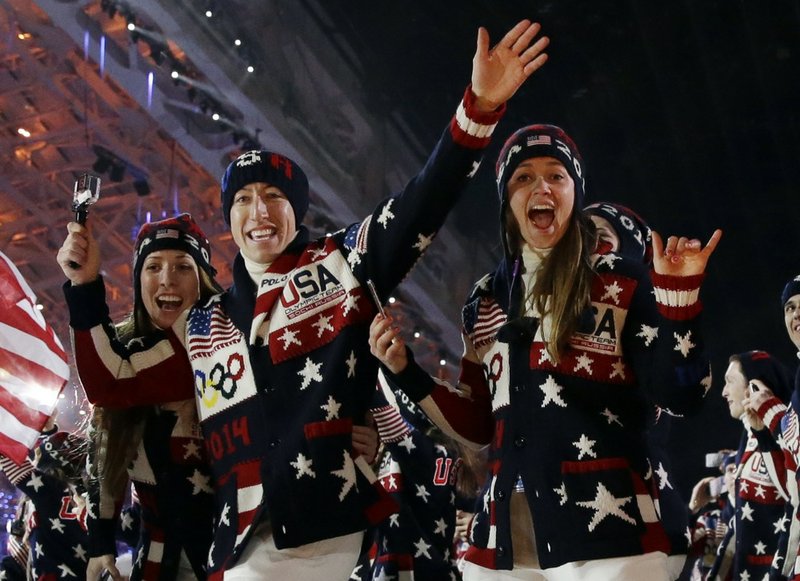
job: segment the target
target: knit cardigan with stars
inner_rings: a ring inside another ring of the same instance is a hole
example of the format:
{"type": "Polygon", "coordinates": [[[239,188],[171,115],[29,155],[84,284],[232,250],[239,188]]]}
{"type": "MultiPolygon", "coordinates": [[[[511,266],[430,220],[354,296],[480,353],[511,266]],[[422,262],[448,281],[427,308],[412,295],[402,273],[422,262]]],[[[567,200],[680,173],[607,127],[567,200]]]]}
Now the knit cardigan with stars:
{"type": "Polygon", "coordinates": [[[701,276],[680,278],[652,274],[656,289],[641,265],[612,254],[595,258],[596,275],[591,288],[592,316],[571,339],[557,366],[548,356],[538,325],[527,325],[510,314],[509,297],[520,297],[519,280],[509,259],[477,283],[463,310],[464,355],[458,387],[432,380],[414,361],[392,379],[445,430],[477,443],[490,444],[490,476],[484,490],[482,507],[473,520],[468,560],[489,569],[511,569],[514,562],[509,508],[511,494],[522,485],[532,516],[539,562],[544,569],[572,562],[669,550],[669,544],[657,512],[658,496],[645,440],[646,416],[653,402],[679,414],[697,410],[712,382],[699,327],[700,306],[698,292],[701,276]]]}
{"type": "Polygon", "coordinates": [[[376,379],[377,365],[368,350],[368,330],[376,309],[365,286],[370,279],[385,300],[427,248],[479,164],[492,130],[504,110],[482,115],[474,109],[474,96],[469,89],[458,111],[420,174],[410,181],[401,194],[385,199],[368,218],[328,237],[310,242],[304,227],[287,250],[274,261],[255,289],[239,255],[234,264],[234,287],[207,305],[190,310],[185,333],[170,333],[150,349],[130,357],[111,336],[103,297],[78,296],[81,287],[69,288],[71,321],[77,366],[89,401],[105,400],[105,406],[156,403],[168,396],[149,382],[169,375],[176,388],[172,400],[187,398],[187,372],[189,391],[196,390],[200,419],[216,484],[217,526],[209,561],[209,578],[214,579],[238,560],[256,524],[268,516],[277,548],[286,548],[360,531],[394,512],[395,505],[375,481],[367,465],[351,453],[352,424],[363,420],[376,379]],[[192,365],[188,370],[184,342],[192,365]]]}

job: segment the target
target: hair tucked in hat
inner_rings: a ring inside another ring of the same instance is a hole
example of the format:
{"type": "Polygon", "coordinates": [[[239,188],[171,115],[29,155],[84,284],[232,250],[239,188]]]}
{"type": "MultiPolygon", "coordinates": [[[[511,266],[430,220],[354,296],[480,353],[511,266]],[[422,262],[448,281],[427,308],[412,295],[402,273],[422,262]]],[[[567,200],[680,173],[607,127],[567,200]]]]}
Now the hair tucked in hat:
{"type": "Polygon", "coordinates": [[[519,129],[507,139],[499,155],[496,166],[497,187],[503,206],[507,201],[507,183],[517,166],[523,161],[530,158],[548,156],[558,159],[565,167],[575,184],[575,201],[574,206],[577,210],[582,208],[585,194],[585,181],[583,173],[583,161],[579,151],[574,142],[564,130],[556,126],[547,124],[534,124],[519,129]]]}
{"type": "Polygon", "coordinates": [[[789,403],[793,390],[793,380],[787,368],[773,356],[764,351],[754,350],[730,356],[730,361],[738,361],[742,368],[743,375],[748,382],[757,379],[761,380],[783,403],[789,403]]]}
{"type": "Polygon", "coordinates": [[[146,256],[155,251],[162,250],[175,250],[184,251],[192,257],[199,268],[206,272],[212,280],[217,273],[211,262],[211,251],[209,242],[202,230],[188,213],[183,213],[175,217],[159,221],[146,223],[140,229],[136,239],[133,258],[133,270],[135,297],[140,297],[140,275],[146,256]]]}
{"type": "Polygon", "coordinates": [[[651,230],[645,221],[635,212],[629,208],[619,204],[604,202],[588,205],[584,210],[586,214],[600,217],[605,219],[611,224],[620,241],[620,246],[614,253],[648,264],[652,262],[651,230]]]}
{"type": "Polygon", "coordinates": [[[800,294],[800,275],[793,278],[787,282],[781,294],[781,306],[784,306],[789,299],[793,296],[800,294]]]}
{"type": "Polygon", "coordinates": [[[280,154],[268,151],[251,150],[241,155],[229,164],[221,180],[221,198],[223,217],[227,224],[230,225],[230,211],[234,196],[240,189],[251,183],[262,182],[279,188],[287,198],[293,208],[296,228],[300,226],[309,206],[309,190],[308,179],[300,167],[292,160],[280,154]]]}

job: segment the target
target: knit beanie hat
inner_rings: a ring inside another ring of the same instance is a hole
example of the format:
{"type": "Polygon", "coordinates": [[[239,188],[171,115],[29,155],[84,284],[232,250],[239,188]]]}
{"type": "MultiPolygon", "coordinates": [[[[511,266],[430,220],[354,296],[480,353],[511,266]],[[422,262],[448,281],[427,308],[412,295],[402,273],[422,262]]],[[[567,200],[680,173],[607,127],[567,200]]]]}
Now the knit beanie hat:
{"type": "Polygon", "coordinates": [[[241,155],[229,164],[221,180],[221,198],[223,217],[227,224],[230,225],[230,211],[234,196],[238,191],[250,183],[263,182],[276,187],[287,197],[293,209],[295,218],[295,224],[298,229],[307,211],[309,204],[309,187],[307,177],[300,167],[292,160],[280,154],[267,151],[252,150],[241,155]]]}
{"type": "Polygon", "coordinates": [[[758,378],[784,403],[789,404],[793,389],[793,380],[788,370],[782,363],[765,351],[754,350],[738,354],[733,357],[740,362],[745,378],[748,382],[758,378]]]}
{"type": "Polygon", "coordinates": [[[800,294],[800,275],[794,277],[794,278],[787,282],[781,294],[781,306],[784,306],[789,299],[793,296],[800,294]]]}
{"type": "Polygon", "coordinates": [[[587,206],[583,211],[589,215],[594,215],[606,219],[611,225],[619,238],[620,243],[619,248],[615,253],[649,265],[652,261],[651,230],[645,221],[634,211],[623,205],[605,202],[599,202],[587,206]]]}
{"type": "Polygon", "coordinates": [[[583,161],[577,146],[564,130],[556,126],[545,124],[535,124],[521,128],[509,137],[502,148],[497,161],[496,168],[497,187],[502,207],[507,203],[507,183],[517,166],[523,161],[530,158],[548,156],[558,159],[565,167],[575,184],[575,197],[574,206],[577,210],[582,208],[585,194],[585,182],[583,172],[583,161]]]}
{"type": "Polygon", "coordinates": [[[192,256],[199,269],[204,270],[212,279],[217,273],[211,262],[211,256],[210,243],[201,229],[188,213],[183,213],[175,217],[153,222],[145,223],[140,229],[136,239],[133,260],[133,270],[135,297],[140,296],[140,275],[146,256],[155,251],[162,250],[178,250],[183,251],[192,256]]]}

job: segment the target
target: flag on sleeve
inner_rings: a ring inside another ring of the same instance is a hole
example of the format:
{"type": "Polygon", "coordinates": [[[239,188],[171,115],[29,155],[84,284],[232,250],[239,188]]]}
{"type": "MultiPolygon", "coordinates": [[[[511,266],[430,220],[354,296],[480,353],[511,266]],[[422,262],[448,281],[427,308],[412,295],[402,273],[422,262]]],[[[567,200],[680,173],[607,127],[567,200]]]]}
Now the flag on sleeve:
{"type": "Polygon", "coordinates": [[[35,307],[36,297],[14,264],[0,251],[0,453],[18,463],[24,461],[28,451],[35,443],[43,426],[56,407],[59,394],[69,378],[69,369],[64,348],[53,330],[35,307]]]}

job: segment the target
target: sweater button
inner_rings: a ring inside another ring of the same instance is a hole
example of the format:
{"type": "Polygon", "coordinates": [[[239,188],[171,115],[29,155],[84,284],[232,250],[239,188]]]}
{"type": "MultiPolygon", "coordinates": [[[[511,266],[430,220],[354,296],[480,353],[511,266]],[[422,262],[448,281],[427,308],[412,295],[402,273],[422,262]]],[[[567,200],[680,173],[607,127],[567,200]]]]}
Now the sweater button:
{"type": "Polygon", "coordinates": [[[497,546],[496,552],[498,557],[502,557],[506,555],[505,554],[506,552],[504,547],[503,546],[499,546],[498,548],[497,546]]]}
{"type": "Polygon", "coordinates": [[[526,438],[523,436],[517,436],[514,441],[514,446],[517,448],[524,448],[526,445],[526,438]]]}
{"type": "Polygon", "coordinates": [[[504,500],[505,496],[505,495],[504,491],[501,490],[496,493],[496,499],[500,501],[504,500]]]}
{"type": "Polygon", "coordinates": [[[280,443],[282,441],[279,439],[275,439],[277,440],[270,441],[268,445],[269,448],[272,449],[276,448],[280,443]]]}

